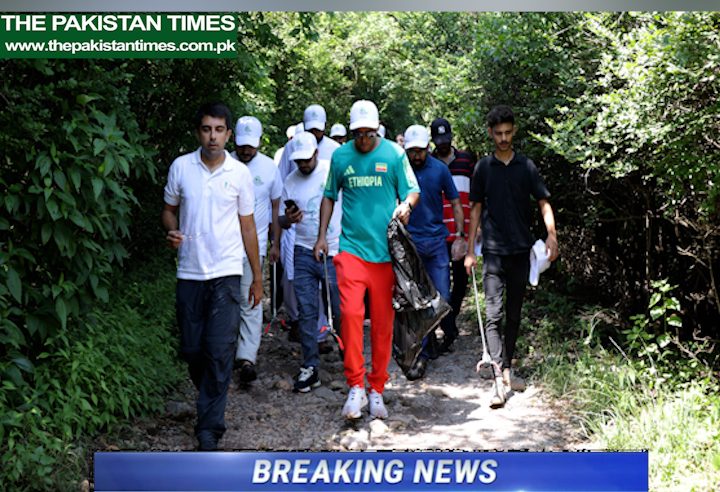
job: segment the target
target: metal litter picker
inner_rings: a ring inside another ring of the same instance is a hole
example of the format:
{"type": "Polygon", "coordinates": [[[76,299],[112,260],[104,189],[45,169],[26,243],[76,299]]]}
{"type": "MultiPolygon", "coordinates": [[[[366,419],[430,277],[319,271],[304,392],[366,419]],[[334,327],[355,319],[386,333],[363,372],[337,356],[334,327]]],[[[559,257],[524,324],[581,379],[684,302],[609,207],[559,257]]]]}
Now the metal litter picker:
{"type": "Polygon", "coordinates": [[[331,302],[329,279],[327,264],[327,255],[323,252],[321,252],[321,260],[323,264],[326,297],[328,325],[327,329],[330,335],[331,335],[338,345],[341,357],[344,357],[344,345],[342,339],[334,328],[332,313],[331,302]]]}
{"type": "Polygon", "coordinates": [[[475,274],[476,274],[475,266],[471,270],[477,315],[482,344],[482,354],[481,359],[476,366],[476,372],[480,372],[483,366],[490,366],[493,372],[493,376],[495,389],[495,394],[490,406],[494,408],[501,407],[505,402],[504,386],[502,378],[502,371],[498,364],[492,360],[487,348],[486,338],[478,298],[478,292],[475,274]]]}
{"type": "Polygon", "coordinates": [[[271,301],[272,317],[269,323],[265,326],[264,334],[267,335],[272,328],[278,325],[285,326],[284,320],[278,318],[277,313],[277,261],[271,264],[272,276],[272,296],[271,301]]]}

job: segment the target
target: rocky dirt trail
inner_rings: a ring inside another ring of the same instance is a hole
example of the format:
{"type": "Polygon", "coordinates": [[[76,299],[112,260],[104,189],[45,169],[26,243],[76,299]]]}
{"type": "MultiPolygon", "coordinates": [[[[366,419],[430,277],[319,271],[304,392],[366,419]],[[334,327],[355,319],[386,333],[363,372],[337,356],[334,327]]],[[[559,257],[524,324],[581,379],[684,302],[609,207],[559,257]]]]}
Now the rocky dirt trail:
{"type": "MultiPolygon", "coordinates": [[[[526,392],[511,394],[504,408],[493,410],[488,407],[492,382],[474,371],[482,349],[474,322],[464,313],[459,316],[460,336],[455,344],[455,351],[432,361],[424,379],[412,382],[407,380],[393,360],[389,370],[391,377],[384,394],[390,416],[385,420],[372,420],[367,416],[355,422],[347,422],[339,415],[348,392],[338,351],[322,356],[321,387],[307,394],[292,394],[292,378],[298,372],[300,344],[287,341],[287,331],[275,331],[264,336],[258,359],[258,379],[248,387],[232,383],[226,413],[227,431],[219,446],[226,450],[426,450],[558,450],[588,448],[590,443],[583,442],[578,425],[568,418],[561,403],[550,398],[530,378],[526,392]]],[[[135,422],[110,443],[100,440],[99,449],[178,451],[194,449],[193,426],[195,393],[189,381],[166,406],[166,414],[157,418],[135,422]]],[[[366,331],[366,350],[370,345],[366,331]]]]}

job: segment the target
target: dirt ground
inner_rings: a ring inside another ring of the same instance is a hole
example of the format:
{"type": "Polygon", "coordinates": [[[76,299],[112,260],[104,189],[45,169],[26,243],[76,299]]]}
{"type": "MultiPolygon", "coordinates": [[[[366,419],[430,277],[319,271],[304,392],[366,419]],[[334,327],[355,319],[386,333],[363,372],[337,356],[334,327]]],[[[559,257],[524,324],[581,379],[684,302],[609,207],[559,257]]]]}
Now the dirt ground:
{"type": "MultiPolygon", "coordinates": [[[[390,366],[390,378],[384,394],[390,417],[385,420],[373,420],[368,416],[351,423],[341,417],[341,409],[347,395],[342,363],[337,351],[322,356],[321,373],[322,386],[305,395],[292,393],[293,377],[299,370],[300,344],[287,341],[287,331],[276,329],[263,336],[257,363],[258,379],[249,386],[240,386],[235,379],[230,389],[226,413],[227,431],[219,446],[225,450],[420,450],[561,450],[593,447],[582,439],[579,426],[565,415],[562,402],[551,399],[530,377],[526,392],[510,394],[504,409],[489,409],[492,382],[474,371],[482,349],[476,328],[464,312],[457,318],[461,334],[455,344],[455,351],[432,361],[424,379],[412,382],[406,379],[393,360],[390,366]]],[[[99,449],[178,451],[194,449],[196,444],[193,434],[195,391],[188,379],[172,400],[167,402],[165,415],[132,423],[117,437],[99,439],[99,449]]],[[[369,331],[366,327],[366,357],[368,361],[369,331]]],[[[520,368],[519,373],[532,373],[526,368],[520,368]]]]}

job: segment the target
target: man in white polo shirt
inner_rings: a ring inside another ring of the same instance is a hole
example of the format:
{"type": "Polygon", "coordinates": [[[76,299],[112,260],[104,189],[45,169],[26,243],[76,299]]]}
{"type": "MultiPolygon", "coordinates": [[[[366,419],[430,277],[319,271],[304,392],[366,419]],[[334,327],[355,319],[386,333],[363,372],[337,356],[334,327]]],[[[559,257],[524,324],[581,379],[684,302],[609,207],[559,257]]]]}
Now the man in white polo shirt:
{"type": "MultiPolygon", "coordinates": [[[[260,269],[262,270],[268,247],[268,239],[269,227],[272,222],[274,231],[278,229],[277,221],[282,185],[279,170],[268,156],[258,151],[262,134],[262,125],[256,117],[244,116],[237,121],[235,128],[235,151],[230,155],[245,164],[252,177],[255,196],[254,215],[259,247],[260,269]]],[[[248,293],[253,280],[252,275],[246,274],[242,278],[241,316],[235,360],[239,370],[239,380],[243,383],[249,383],[255,380],[257,376],[255,366],[256,358],[261,339],[263,315],[261,304],[253,307],[248,303],[248,293]]],[[[279,258],[279,243],[273,242],[269,252],[270,260],[273,264],[279,258]]],[[[247,255],[244,260],[243,270],[248,273],[251,269],[247,255]]]]}
{"type": "MultiPolygon", "coordinates": [[[[321,385],[318,369],[320,363],[317,330],[319,312],[325,312],[327,305],[322,308],[318,298],[318,283],[329,290],[334,321],[333,326],[339,327],[339,296],[335,271],[332,259],[338,251],[342,207],[337,207],[331,217],[327,233],[328,255],[320,261],[316,260],[313,254],[313,248],[318,234],[320,209],[329,167],[329,161],[318,159],[317,142],[315,136],[308,132],[302,132],[294,137],[290,157],[297,164],[297,168],[286,178],[280,210],[279,224],[286,230],[295,223],[294,265],[295,269],[293,284],[298,305],[300,335],[303,357],[301,368],[295,379],[294,391],[305,393],[321,385]],[[327,279],[328,287],[324,286],[327,279]]],[[[328,297],[323,295],[323,305],[328,297]]]]}
{"type": "Polygon", "coordinates": [[[253,215],[254,195],[251,175],[247,167],[230,156],[224,148],[232,134],[232,115],[223,103],[210,103],[202,106],[195,115],[195,127],[200,146],[195,152],[178,157],[171,165],[164,193],[165,204],[162,213],[162,222],[167,232],[166,241],[178,250],[176,310],[180,336],[180,354],[188,364],[191,378],[198,391],[196,434],[199,450],[214,451],[226,428],[224,418],[228,387],[231,380],[238,326],[240,321],[241,277],[245,274],[254,277],[249,292],[249,302],[254,306],[260,302],[263,292],[256,231],[253,215]],[[245,272],[243,266],[246,251],[252,272],[245,272]]]}

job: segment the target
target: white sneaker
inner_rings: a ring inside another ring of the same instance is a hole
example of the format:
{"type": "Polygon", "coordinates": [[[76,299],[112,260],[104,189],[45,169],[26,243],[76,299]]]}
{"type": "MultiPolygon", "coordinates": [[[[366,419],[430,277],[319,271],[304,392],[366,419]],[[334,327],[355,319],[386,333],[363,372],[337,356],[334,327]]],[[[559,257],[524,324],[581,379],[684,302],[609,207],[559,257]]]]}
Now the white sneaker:
{"type": "Polygon", "coordinates": [[[342,410],[342,415],[347,419],[357,419],[362,417],[362,410],[368,403],[366,392],[364,388],[360,386],[353,386],[350,390],[345,404],[342,410]]]}
{"type": "Polygon", "coordinates": [[[388,417],[388,412],[385,406],[382,394],[377,392],[373,388],[369,395],[369,412],[372,417],[380,419],[384,419],[388,417]]]}

